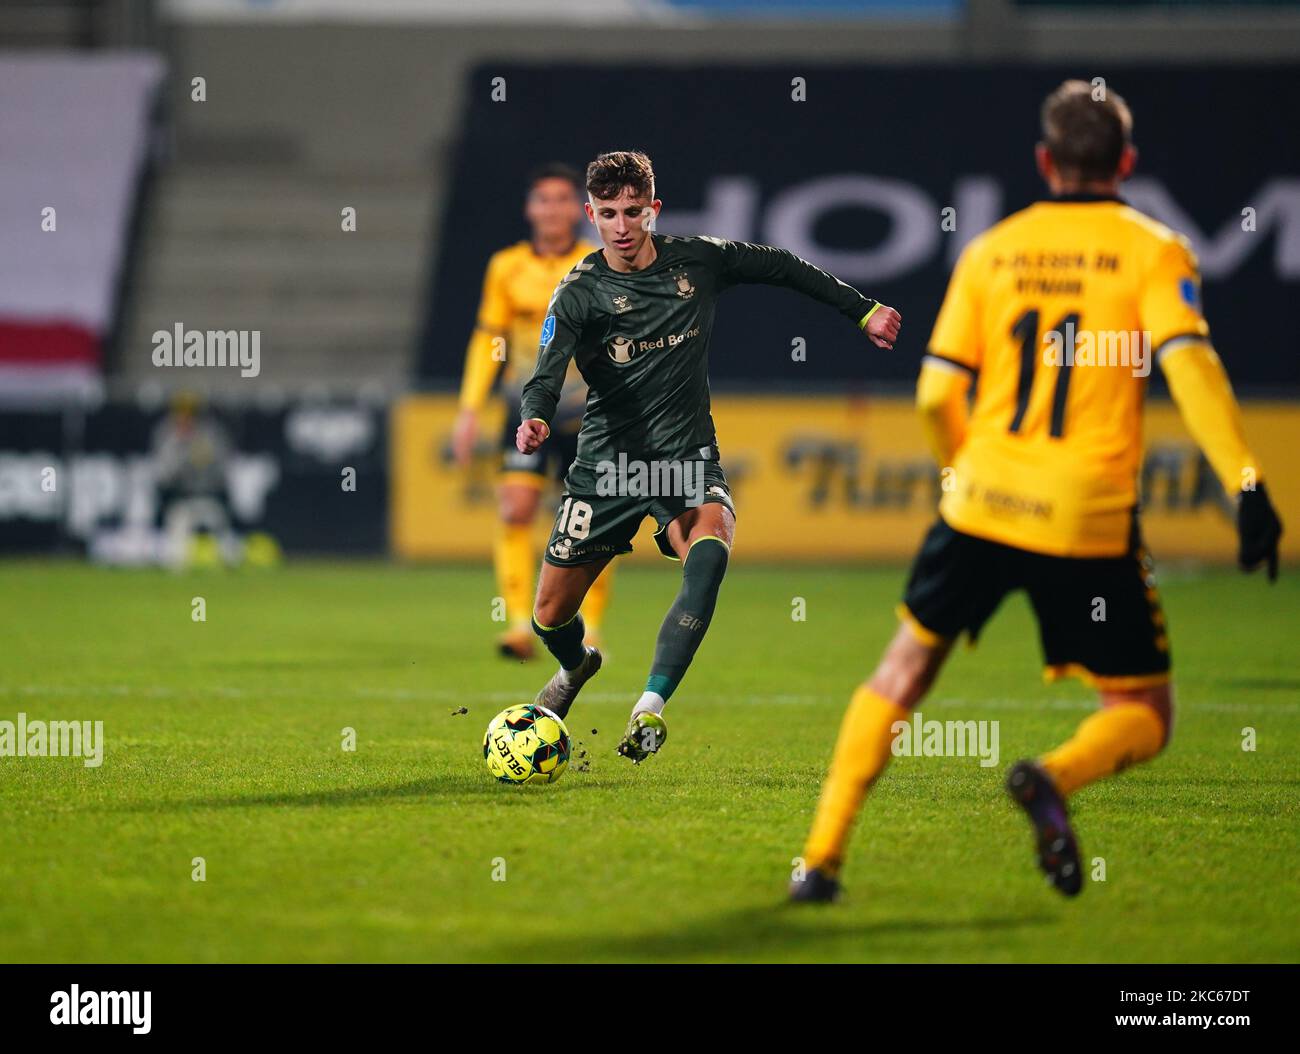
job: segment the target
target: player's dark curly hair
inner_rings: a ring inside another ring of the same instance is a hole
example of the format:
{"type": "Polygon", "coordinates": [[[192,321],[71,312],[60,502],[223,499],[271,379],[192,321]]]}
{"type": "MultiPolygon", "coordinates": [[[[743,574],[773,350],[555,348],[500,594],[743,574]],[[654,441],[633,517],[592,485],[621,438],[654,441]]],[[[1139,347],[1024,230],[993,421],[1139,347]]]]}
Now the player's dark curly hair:
{"type": "Polygon", "coordinates": [[[1125,100],[1102,83],[1094,84],[1080,80],[1067,80],[1045,99],[1041,112],[1042,137],[1057,167],[1065,176],[1087,180],[1105,180],[1114,176],[1124,148],[1131,140],[1132,118],[1125,100]]]}
{"type": "Polygon", "coordinates": [[[653,199],[655,181],[651,160],[645,153],[638,151],[614,151],[601,154],[588,165],[586,176],[586,189],[594,199],[612,199],[618,197],[624,188],[630,188],[636,196],[648,195],[653,199]]]}

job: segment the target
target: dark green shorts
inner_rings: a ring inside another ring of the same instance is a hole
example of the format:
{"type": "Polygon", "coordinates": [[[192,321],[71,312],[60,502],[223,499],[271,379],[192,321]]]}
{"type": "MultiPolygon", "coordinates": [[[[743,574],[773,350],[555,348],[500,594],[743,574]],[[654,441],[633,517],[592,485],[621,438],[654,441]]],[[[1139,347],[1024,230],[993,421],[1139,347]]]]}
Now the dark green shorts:
{"type": "Polygon", "coordinates": [[[544,559],[554,566],[574,566],[633,551],[632,541],[645,517],[653,516],[658,526],[654,539],[661,553],[671,559],[678,559],[667,539],[667,525],[693,507],[711,503],[725,504],[734,514],[735,510],[724,472],[716,461],[684,461],[647,463],[645,473],[637,473],[634,461],[631,471],[602,473],[576,464],[569,471],[544,559]]]}

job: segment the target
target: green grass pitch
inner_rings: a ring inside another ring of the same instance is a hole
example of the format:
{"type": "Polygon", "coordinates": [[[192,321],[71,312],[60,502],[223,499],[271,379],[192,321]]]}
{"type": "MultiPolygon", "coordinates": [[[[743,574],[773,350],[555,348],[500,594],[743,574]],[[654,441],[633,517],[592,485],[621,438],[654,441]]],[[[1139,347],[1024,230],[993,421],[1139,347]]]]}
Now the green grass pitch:
{"type": "Polygon", "coordinates": [[[971,758],[896,759],[869,798],[848,859],[845,901],[829,908],[786,908],[783,899],[847,697],[892,632],[902,569],[755,567],[736,561],[696,664],[666,712],[672,734],[663,754],[636,769],[612,754],[628,710],[643,684],[657,626],[678,585],[673,567],[625,568],[616,579],[606,634],[610,659],[568,722],[592,764],[542,788],[500,786],[489,778],[479,750],[487,720],[510,702],[529,701],[551,665],[506,663],[491,652],[493,583],[487,569],[308,563],[262,573],[115,572],[62,563],[0,563],[0,718],[103,720],[107,746],[99,769],[72,759],[0,757],[0,960],[81,962],[414,960],[1295,961],[1300,955],[1297,897],[1300,662],[1295,636],[1300,584],[1293,569],[1272,589],[1258,576],[1165,568],[1161,583],[1174,646],[1178,707],[1173,745],[1154,762],[1080,792],[1073,805],[1085,859],[1104,858],[1106,876],[1069,903],[1047,888],[1033,865],[1028,828],[1001,791],[1005,766],[1063,741],[1092,705],[1083,685],[1043,685],[1032,618],[1022,598],[1007,602],[974,652],[959,648],[922,712],[929,718],[999,720],[1001,764],[986,769],[971,758]],[[191,620],[193,597],[206,599],[206,622],[191,620]],[[192,881],[192,858],[205,858],[206,882],[192,881]],[[356,752],[341,750],[343,728],[356,729],[356,752]],[[791,620],[793,598],[805,598],[806,621],[791,620]],[[1242,750],[1243,728],[1255,728],[1256,750],[1242,750]]]}

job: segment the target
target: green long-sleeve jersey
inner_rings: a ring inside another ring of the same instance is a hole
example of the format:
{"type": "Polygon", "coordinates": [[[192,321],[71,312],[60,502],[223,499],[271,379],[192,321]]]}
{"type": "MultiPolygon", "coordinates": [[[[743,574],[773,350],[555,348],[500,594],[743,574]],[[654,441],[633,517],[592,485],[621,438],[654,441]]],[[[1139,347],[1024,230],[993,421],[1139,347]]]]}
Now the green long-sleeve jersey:
{"type": "Polygon", "coordinates": [[[535,371],[523,388],[521,418],[550,422],[557,406],[569,361],[574,359],[589,388],[585,413],[578,440],[576,465],[590,469],[624,456],[645,460],[717,460],[717,440],[710,410],[707,359],[717,296],[732,285],[755,283],[789,287],[837,309],[859,326],[877,303],[785,249],[706,237],[677,237],[652,234],[658,257],[644,270],[623,273],[609,267],[601,250],[587,255],[557,286],[541,331],[541,345],[535,371]]]}

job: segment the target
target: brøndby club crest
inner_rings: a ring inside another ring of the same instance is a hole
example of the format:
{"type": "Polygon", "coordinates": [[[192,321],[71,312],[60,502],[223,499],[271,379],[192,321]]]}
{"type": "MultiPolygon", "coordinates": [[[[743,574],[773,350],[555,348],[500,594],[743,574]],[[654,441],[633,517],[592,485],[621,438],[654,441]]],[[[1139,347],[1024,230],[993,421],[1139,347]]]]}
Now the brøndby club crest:
{"type": "Polygon", "coordinates": [[[634,353],[634,340],[621,335],[617,335],[611,338],[607,350],[609,355],[614,362],[622,364],[630,362],[634,353]]]}
{"type": "Polygon", "coordinates": [[[688,299],[692,297],[696,291],[686,271],[673,276],[676,283],[678,296],[684,299],[688,299]]]}

